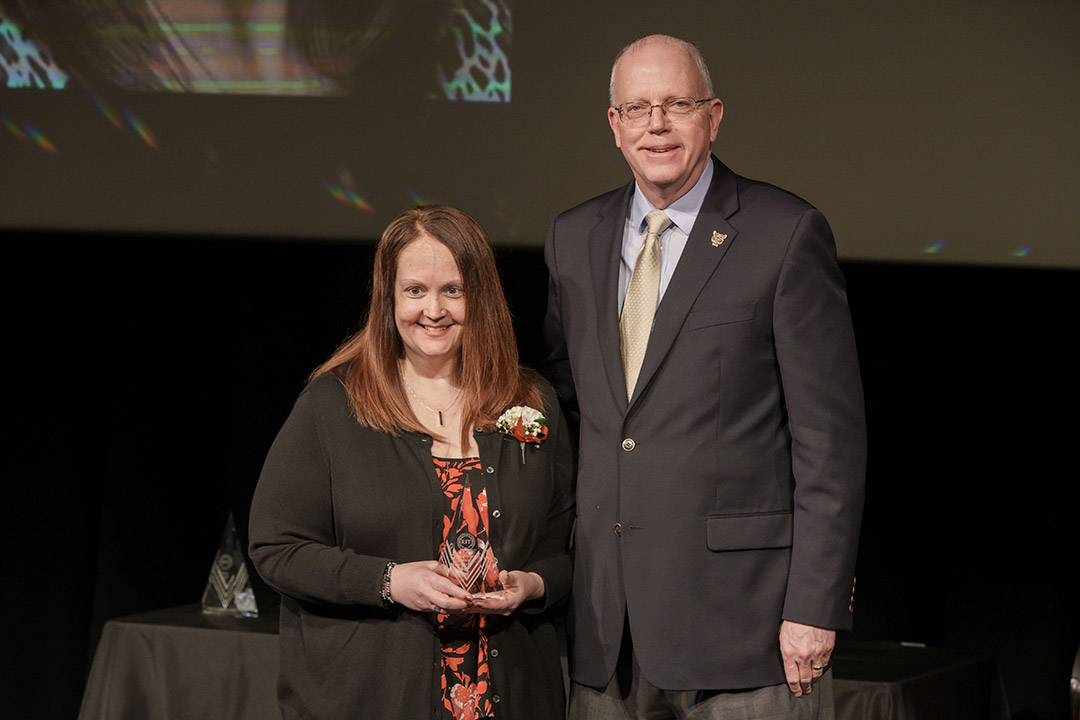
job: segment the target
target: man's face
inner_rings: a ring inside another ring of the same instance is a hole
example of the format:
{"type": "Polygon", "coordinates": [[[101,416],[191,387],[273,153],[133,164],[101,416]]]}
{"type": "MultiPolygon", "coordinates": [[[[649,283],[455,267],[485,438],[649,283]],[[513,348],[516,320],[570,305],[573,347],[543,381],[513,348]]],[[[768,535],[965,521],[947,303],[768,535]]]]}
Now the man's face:
{"type": "MultiPolygon", "coordinates": [[[[716,99],[699,105],[691,114],[676,118],[673,114],[665,114],[659,107],[653,108],[649,117],[636,123],[628,122],[615,108],[609,108],[608,117],[615,139],[645,196],[658,208],[663,209],[687,192],[700,177],[710,158],[711,143],[715,140],[722,115],[722,103],[716,99]]],[[[686,50],[678,45],[657,41],[628,52],[621,58],[615,72],[613,91],[615,106],[638,100],[655,106],[672,97],[688,97],[698,100],[705,98],[706,88],[695,63],[686,50]]]]}

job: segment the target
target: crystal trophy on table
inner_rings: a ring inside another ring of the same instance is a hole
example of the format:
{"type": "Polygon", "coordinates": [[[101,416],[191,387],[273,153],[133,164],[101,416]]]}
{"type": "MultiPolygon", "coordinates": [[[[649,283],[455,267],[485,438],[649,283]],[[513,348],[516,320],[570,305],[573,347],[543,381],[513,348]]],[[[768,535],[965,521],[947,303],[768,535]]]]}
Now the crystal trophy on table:
{"type": "Polygon", "coordinates": [[[257,617],[259,613],[245,559],[240,543],[233,516],[230,511],[218,548],[201,601],[203,613],[241,617],[257,617]]]}

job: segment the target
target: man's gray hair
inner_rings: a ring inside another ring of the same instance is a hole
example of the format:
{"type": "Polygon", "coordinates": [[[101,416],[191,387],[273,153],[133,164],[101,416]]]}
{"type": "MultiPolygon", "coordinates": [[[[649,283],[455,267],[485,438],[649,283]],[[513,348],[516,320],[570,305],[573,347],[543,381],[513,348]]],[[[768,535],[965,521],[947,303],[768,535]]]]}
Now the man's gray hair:
{"type": "Polygon", "coordinates": [[[705,88],[707,98],[716,97],[709,71],[701,52],[696,45],[682,39],[665,35],[651,35],[639,39],[624,47],[616,56],[612,66],[609,84],[609,103],[614,107],[614,87],[616,71],[621,60],[627,52],[638,49],[652,42],[663,42],[676,44],[684,49],[694,60],[705,88]]]}

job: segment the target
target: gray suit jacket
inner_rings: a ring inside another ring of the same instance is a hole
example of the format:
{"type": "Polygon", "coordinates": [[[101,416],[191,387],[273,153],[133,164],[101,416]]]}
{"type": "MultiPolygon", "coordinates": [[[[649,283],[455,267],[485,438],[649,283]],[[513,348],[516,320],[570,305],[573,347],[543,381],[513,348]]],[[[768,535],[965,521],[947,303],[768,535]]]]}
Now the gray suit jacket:
{"type": "Polygon", "coordinates": [[[759,687],[784,681],[777,634],[782,619],[835,629],[850,629],[854,569],[864,493],[865,439],[862,390],[849,311],[830,229],[821,213],[789,192],[735,175],[714,157],[715,177],[658,311],[633,399],[627,402],[619,347],[618,294],[619,252],[633,183],[562,213],[550,227],[544,256],[551,276],[545,334],[549,349],[548,366],[564,404],[580,425],[573,596],[571,674],[575,681],[599,688],[613,675],[625,616],[644,676],[664,689],[730,689],[759,687]]]}

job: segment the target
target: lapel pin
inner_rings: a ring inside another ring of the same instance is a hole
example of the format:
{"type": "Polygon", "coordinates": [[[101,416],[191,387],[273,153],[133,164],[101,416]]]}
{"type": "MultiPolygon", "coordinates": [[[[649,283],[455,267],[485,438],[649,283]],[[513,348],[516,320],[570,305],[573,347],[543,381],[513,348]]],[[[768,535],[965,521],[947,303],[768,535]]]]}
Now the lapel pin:
{"type": "Polygon", "coordinates": [[[727,238],[727,234],[721,233],[714,230],[712,234],[711,241],[712,246],[717,247],[721,245],[727,238]]]}

